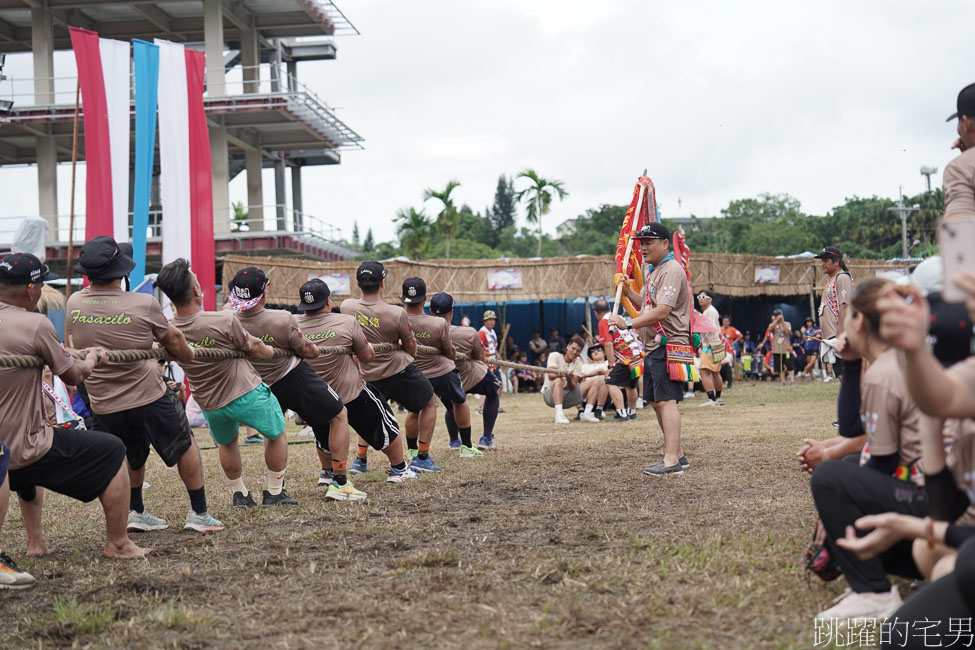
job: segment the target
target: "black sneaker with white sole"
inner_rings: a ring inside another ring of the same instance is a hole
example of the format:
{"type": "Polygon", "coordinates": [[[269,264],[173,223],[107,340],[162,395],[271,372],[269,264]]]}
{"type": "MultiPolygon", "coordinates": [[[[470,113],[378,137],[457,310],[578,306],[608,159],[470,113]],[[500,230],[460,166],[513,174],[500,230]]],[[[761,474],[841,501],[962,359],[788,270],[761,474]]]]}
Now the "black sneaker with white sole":
{"type": "Polygon", "coordinates": [[[685,469],[689,468],[689,462],[686,457],[687,456],[681,456],[678,461],[681,467],[685,469]]]}
{"type": "Polygon", "coordinates": [[[280,493],[276,495],[272,495],[268,490],[263,490],[263,496],[262,507],[269,507],[285,505],[290,506],[298,506],[298,501],[288,495],[284,488],[280,493]]]}
{"type": "Polygon", "coordinates": [[[666,466],[663,461],[657,463],[643,469],[643,473],[652,476],[679,475],[683,475],[684,471],[683,467],[679,462],[672,466],[666,466]]]}
{"type": "Polygon", "coordinates": [[[233,493],[233,508],[237,509],[257,507],[257,504],[249,492],[246,496],[243,493],[238,491],[233,493]]]}

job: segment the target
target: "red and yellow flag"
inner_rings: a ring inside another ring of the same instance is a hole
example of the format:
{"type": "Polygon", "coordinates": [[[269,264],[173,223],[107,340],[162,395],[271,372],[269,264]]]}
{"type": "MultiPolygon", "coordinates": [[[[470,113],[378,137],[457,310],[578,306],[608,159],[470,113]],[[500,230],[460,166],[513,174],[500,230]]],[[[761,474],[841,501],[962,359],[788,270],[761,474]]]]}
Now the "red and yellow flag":
{"type": "Polygon", "coordinates": [[[690,251],[686,243],[684,236],[680,230],[675,230],[673,237],[673,251],[675,258],[683,267],[687,276],[689,281],[692,275],[689,266],[690,251]]]}
{"type": "MultiPolygon", "coordinates": [[[[625,275],[630,278],[629,287],[638,294],[643,291],[642,261],[642,253],[638,242],[634,241],[629,258],[624,259],[629,241],[633,232],[637,231],[650,221],[656,219],[656,211],[655,207],[651,218],[650,205],[655,203],[653,183],[649,177],[641,176],[634,187],[633,196],[622,225],[616,253],[616,272],[625,275]],[[635,214],[641,191],[645,187],[646,193],[639,214],[635,214]],[[636,227],[632,224],[636,218],[636,227]]],[[[634,306],[623,292],[622,304],[631,317],[638,315],[640,310],[640,306],[634,306]]]]}

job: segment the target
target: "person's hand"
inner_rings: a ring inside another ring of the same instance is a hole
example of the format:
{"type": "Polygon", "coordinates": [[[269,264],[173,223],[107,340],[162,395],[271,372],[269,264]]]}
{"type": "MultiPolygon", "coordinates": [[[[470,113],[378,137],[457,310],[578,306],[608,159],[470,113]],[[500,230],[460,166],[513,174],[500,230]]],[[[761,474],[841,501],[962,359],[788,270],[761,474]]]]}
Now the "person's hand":
{"type": "Polygon", "coordinates": [[[616,273],[614,276],[614,287],[618,287],[623,284],[624,286],[628,285],[630,280],[629,277],[624,274],[620,273],[616,273]]]}
{"type": "Polygon", "coordinates": [[[803,440],[803,446],[797,454],[797,458],[801,466],[802,470],[811,473],[821,463],[827,459],[827,451],[825,445],[820,441],[808,438],[803,440]]]}
{"type": "Polygon", "coordinates": [[[966,299],[966,306],[971,320],[975,321],[975,271],[969,270],[964,270],[950,279],[958,287],[967,293],[970,297],[966,299]]]}
{"type": "Polygon", "coordinates": [[[962,153],[966,151],[968,147],[959,137],[954,142],[951,149],[957,149],[962,153]]]}
{"type": "Polygon", "coordinates": [[[608,319],[609,325],[614,326],[618,329],[623,330],[627,329],[627,326],[622,316],[618,314],[612,314],[608,319]]]}
{"type": "Polygon", "coordinates": [[[856,529],[852,526],[847,526],[845,536],[836,540],[836,544],[842,548],[854,552],[860,559],[869,559],[881,553],[909,535],[909,525],[914,517],[889,512],[861,517],[854,522],[856,529]],[[855,529],[872,531],[863,537],[857,537],[855,529]]]}
{"type": "Polygon", "coordinates": [[[833,346],[835,351],[843,361],[854,361],[861,358],[859,354],[849,345],[845,331],[833,339],[833,346]]]}
{"type": "Polygon", "coordinates": [[[85,360],[89,362],[94,368],[108,362],[107,352],[104,348],[98,347],[93,347],[86,350],[85,360]]]}
{"type": "Polygon", "coordinates": [[[906,299],[902,297],[891,285],[877,301],[876,307],[881,316],[879,333],[882,338],[894,347],[907,352],[916,352],[925,346],[930,320],[930,310],[927,302],[917,287],[912,287],[906,299]]]}

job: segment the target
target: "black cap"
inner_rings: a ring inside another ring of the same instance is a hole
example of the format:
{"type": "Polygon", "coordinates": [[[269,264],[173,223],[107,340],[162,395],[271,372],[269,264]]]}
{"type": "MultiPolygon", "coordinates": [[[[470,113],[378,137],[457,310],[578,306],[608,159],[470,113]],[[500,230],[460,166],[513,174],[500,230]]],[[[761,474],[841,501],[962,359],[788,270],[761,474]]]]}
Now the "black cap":
{"type": "Polygon", "coordinates": [[[58,279],[58,275],[54,273],[34,255],[23,253],[18,253],[7,256],[0,261],[0,281],[10,284],[23,285],[58,279]]]}
{"type": "Polygon", "coordinates": [[[82,246],[79,256],[79,262],[74,266],[74,271],[81,273],[93,279],[104,280],[112,280],[126,277],[135,267],[135,263],[122,249],[111,236],[100,236],[91,239],[82,246]]]}
{"type": "Polygon", "coordinates": [[[841,250],[834,246],[826,246],[820,253],[815,256],[815,259],[819,259],[834,258],[838,260],[843,260],[843,254],[841,250]]]}
{"type": "Polygon", "coordinates": [[[330,290],[327,284],[319,278],[315,278],[304,283],[299,290],[299,295],[300,303],[297,308],[300,312],[317,310],[325,306],[330,296],[330,290]]]}
{"type": "Polygon", "coordinates": [[[946,121],[950,121],[962,116],[975,116],[975,84],[970,84],[961,90],[958,95],[956,105],[957,111],[949,116],[946,121]]]}
{"type": "Polygon", "coordinates": [[[640,240],[643,239],[657,239],[670,240],[670,232],[666,226],[659,222],[650,222],[642,227],[634,236],[634,239],[640,240]]]}
{"type": "Polygon", "coordinates": [[[778,309],[778,308],[773,311],[773,316],[778,316],[783,314],[783,313],[782,309],[778,309]]]}
{"type": "Polygon", "coordinates": [[[230,283],[230,293],[228,297],[228,302],[232,308],[241,311],[245,311],[254,307],[263,295],[268,282],[265,273],[258,267],[246,267],[239,270],[230,283]]]}
{"type": "Polygon", "coordinates": [[[430,310],[432,314],[439,315],[443,315],[448,313],[454,308],[454,299],[448,292],[439,292],[432,297],[430,303],[430,310]]]}
{"type": "Polygon", "coordinates": [[[426,297],[426,286],[424,281],[418,277],[411,277],[404,280],[402,287],[402,302],[406,304],[424,304],[426,297]]]}
{"type": "Polygon", "coordinates": [[[364,261],[359,266],[356,272],[356,280],[358,284],[377,285],[386,277],[388,272],[380,262],[376,261],[364,261]]]}

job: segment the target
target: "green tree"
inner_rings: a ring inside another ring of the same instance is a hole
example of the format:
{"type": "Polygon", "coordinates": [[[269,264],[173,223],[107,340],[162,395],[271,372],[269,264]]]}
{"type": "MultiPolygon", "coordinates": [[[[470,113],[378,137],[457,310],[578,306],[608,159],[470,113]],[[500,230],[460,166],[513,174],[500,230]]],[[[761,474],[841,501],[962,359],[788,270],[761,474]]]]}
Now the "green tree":
{"type": "Polygon", "coordinates": [[[429,218],[422,210],[418,211],[411,207],[400,209],[394,221],[398,224],[397,233],[400,239],[401,250],[414,260],[419,260],[431,245],[431,235],[433,224],[429,218]]]}
{"type": "Polygon", "coordinates": [[[232,232],[243,232],[249,230],[248,217],[248,213],[243,203],[238,201],[232,204],[233,215],[232,232]]]}
{"type": "Polygon", "coordinates": [[[450,180],[443,191],[437,191],[428,187],[424,192],[424,201],[435,199],[441,203],[442,208],[436,219],[436,227],[446,240],[446,258],[450,259],[450,243],[457,230],[459,219],[458,212],[450,195],[461,184],[456,180],[450,180]]]}
{"type": "Polygon", "coordinates": [[[573,221],[574,229],[572,233],[562,237],[560,241],[566,253],[571,255],[586,254],[596,255],[615,254],[621,228],[628,206],[603,204],[597,208],[587,210],[585,214],[578,217],[573,221]]]}
{"type": "Polygon", "coordinates": [[[364,252],[372,252],[374,249],[374,245],[375,245],[373,233],[371,227],[367,231],[362,247],[364,252]]]}
{"type": "Polygon", "coordinates": [[[526,202],[526,219],[529,224],[537,224],[538,241],[537,256],[542,257],[542,246],[543,242],[541,217],[549,213],[554,191],[562,201],[569,194],[564,190],[562,181],[545,179],[539,176],[534,169],[529,168],[520,172],[517,177],[528,179],[532,184],[514,194],[518,202],[526,202]]]}
{"type": "Polygon", "coordinates": [[[492,208],[486,211],[486,216],[491,228],[490,232],[491,244],[496,245],[500,239],[500,234],[506,227],[515,225],[517,210],[514,186],[512,179],[503,175],[499,176],[492,208]]]}
{"type": "Polygon", "coordinates": [[[352,242],[353,246],[360,246],[360,235],[358,226],[357,221],[354,221],[352,232],[352,242]]]}

